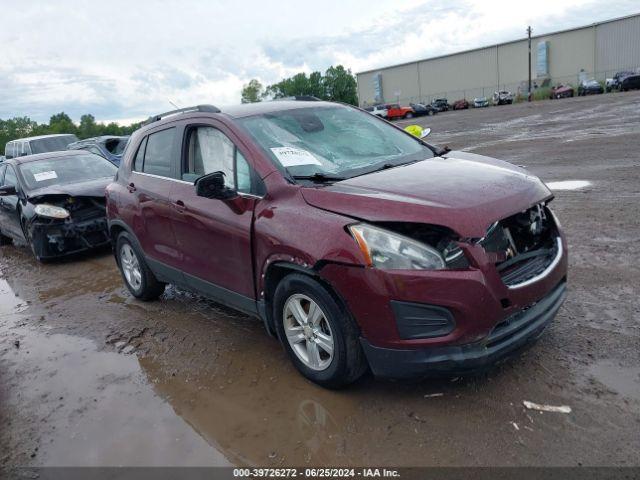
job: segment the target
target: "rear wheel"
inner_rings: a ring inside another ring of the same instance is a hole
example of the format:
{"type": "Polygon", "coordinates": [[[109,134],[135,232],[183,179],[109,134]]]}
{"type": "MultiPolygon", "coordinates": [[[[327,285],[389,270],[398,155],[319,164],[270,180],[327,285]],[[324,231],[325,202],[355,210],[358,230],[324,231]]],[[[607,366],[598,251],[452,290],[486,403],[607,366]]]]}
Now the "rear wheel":
{"type": "Polygon", "coordinates": [[[359,341],[359,331],[354,321],[346,310],[329,292],[324,286],[308,276],[295,273],[287,276],[281,281],[274,294],[273,312],[279,336],[289,356],[296,367],[305,377],[318,384],[328,388],[339,388],[354,382],[366,371],[367,365],[359,341]]]}
{"type": "Polygon", "coordinates": [[[130,237],[126,232],[122,232],[118,238],[116,246],[116,258],[125,284],[134,297],[144,301],[149,301],[157,299],[165,290],[165,283],[159,282],[144,260],[144,256],[138,251],[130,237]]]}
{"type": "Polygon", "coordinates": [[[413,116],[413,113],[409,112],[407,112],[404,117],[405,118],[413,118],[414,114],[413,116]]]}

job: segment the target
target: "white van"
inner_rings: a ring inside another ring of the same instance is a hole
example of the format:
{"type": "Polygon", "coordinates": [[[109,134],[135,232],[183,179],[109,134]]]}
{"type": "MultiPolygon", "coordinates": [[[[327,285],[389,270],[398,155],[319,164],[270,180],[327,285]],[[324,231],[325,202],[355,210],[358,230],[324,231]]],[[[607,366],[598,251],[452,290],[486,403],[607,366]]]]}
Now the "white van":
{"type": "Polygon", "coordinates": [[[46,135],[30,137],[8,141],[5,147],[5,158],[9,159],[27,155],[56,151],[62,151],[67,149],[67,145],[79,140],[74,134],[53,134],[51,135],[46,135]]]}

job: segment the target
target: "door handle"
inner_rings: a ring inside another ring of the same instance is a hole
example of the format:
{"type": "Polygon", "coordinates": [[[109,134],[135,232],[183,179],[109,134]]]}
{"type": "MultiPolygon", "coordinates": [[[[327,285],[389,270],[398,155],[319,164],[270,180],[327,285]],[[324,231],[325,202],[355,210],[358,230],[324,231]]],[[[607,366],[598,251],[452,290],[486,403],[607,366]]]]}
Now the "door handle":
{"type": "Polygon", "coordinates": [[[136,190],[135,184],[132,182],[133,183],[129,183],[128,187],[128,191],[131,193],[135,192],[136,190]]]}
{"type": "Polygon", "coordinates": [[[172,204],[176,211],[183,214],[186,209],[184,202],[182,200],[178,200],[172,204]]]}

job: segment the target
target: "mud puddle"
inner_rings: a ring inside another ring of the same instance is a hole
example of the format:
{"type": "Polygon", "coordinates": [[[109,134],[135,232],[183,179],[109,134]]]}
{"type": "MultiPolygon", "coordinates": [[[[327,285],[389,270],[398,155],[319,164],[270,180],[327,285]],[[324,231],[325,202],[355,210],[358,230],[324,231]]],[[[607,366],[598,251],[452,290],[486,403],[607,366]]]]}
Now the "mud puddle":
{"type": "Polygon", "coordinates": [[[610,360],[603,360],[592,365],[589,369],[590,375],[596,380],[617,394],[633,400],[640,401],[640,368],[626,367],[620,365],[610,360]]]}
{"type": "Polygon", "coordinates": [[[50,334],[28,324],[29,309],[25,301],[16,296],[5,280],[0,279],[0,336],[10,340],[2,358],[4,374],[9,377],[9,384],[3,378],[7,406],[23,408],[27,405],[34,405],[47,427],[40,433],[38,441],[29,445],[27,454],[38,464],[52,466],[94,466],[229,465],[227,460],[188,425],[155,391],[135,356],[99,351],[92,340],[63,334],[50,334]]]}

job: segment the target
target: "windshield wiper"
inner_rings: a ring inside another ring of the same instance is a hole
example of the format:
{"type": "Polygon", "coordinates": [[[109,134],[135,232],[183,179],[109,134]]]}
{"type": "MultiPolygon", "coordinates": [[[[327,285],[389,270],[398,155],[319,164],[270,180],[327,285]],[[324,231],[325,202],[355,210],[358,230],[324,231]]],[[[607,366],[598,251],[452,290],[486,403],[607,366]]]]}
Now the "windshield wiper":
{"type": "Polygon", "coordinates": [[[345,180],[347,178],[323,173],[317,172],[311,175],[293,175],[293,179],[308,180],[316,182],[328,182],[345,180]]]}

